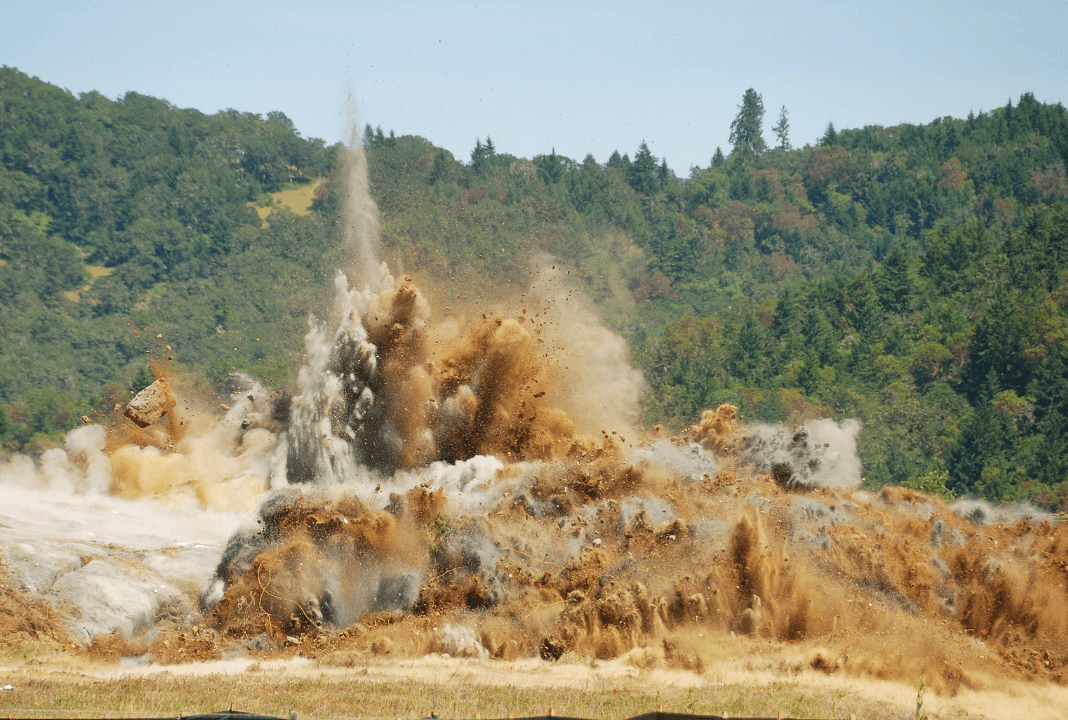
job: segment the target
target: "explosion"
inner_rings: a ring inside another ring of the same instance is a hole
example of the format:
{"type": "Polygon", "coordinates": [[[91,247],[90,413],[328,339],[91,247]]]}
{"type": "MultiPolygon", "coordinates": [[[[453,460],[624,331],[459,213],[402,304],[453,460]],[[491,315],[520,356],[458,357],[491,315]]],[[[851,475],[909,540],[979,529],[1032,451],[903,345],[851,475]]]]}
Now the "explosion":
{"type": "MultiPolygon", "coordinates": [[[[1,558],[11,584],[65,609],[60,620],[6,631],[64,636],[103,656],[147,651],[161,661],[204,659],[236,647],[252,653],[299,652],[331,663],[356,650],[413,657],[432,652],[483,658],[622,658],[639,667],[662,665],[700,670],[726,653],[766,652],[787,672],[806,670],[912,681],[921,676],[938,693],[993,686],[1008,678],[1066,683],[1068,662],[1068,526],[1033,512],[943,501],[903,489],[863,490],[854,446],[859,423],[821,420],[791,429],[743,424],[730,404],[711,410],[675,439],[644,438],[633,428],[640,377],[621,360],[622,341],[592,324],[559,275],[548,269],[528,298],[514,307],[437,321],[411,276],[395,279],[383,263],[372,266],[375,221],[364,178],[350,184],[361,287],[336,274],[334,307],[325,320],[311,318],[304,364],[292,394],[268,390],[243,375],[224,415],[192,406],[179,378],[162,379],[107,429],[94,424],[71,432],[66,450],[47,451],[38,463],[18,455],[0,469],[12,518],[47,493],[67,510],[34,526],[4,525],[1,558]],[[90,505],[131,522],[124,550],[95,543],[90,505]]],[[[366,172],[356,152],[352,171],[366,172]]]]}

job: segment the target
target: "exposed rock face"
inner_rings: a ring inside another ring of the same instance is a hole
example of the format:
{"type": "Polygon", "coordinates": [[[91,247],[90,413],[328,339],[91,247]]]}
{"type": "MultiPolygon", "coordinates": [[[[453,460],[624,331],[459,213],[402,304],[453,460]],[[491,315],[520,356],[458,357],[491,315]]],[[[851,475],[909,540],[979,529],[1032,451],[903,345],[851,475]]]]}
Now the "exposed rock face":
{"type": "Polygon", "coordinates": [[[140,427],[144,428],[158,421],[162,416],[175,407],[176,400],[172,390],[166,380],[161,378],[157,380],[142,390],[129,402],[124,410],[124,415],[140,427]]]}

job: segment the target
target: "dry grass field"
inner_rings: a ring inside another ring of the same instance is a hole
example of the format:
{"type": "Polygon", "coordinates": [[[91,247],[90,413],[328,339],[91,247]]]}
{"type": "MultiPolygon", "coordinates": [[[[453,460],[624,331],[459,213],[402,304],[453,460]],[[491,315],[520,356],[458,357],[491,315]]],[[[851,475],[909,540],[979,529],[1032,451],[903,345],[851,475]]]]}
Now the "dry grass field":
{"type": "MultiPolygon", "coordinates": [[[[185,666],[130,668],[73,663],[67,668],[53,667],[0,668],[0,681],[13,687],[0,693],[0,717],[144,717],[186,715],[230,709],[282,717],[339,718],[423,718],[433,714],[443,718],[499,718],[543,715],[603,719],[625,718],[659,709],[670,712],[756,717],[897,719],[914,715],[900,703],[870,697],[847,684],[812,686],[796,680],[755,677],[753,682],[718,682],[696,673],[667,671],[637,672],[620,664],[607,663],[599,667],[537,663],[510,663],[432,658],[409,661],[382,661],[368,656],[366,665],[339,669],[309,662],[277,661],[234,661],[185,666]]],[[[982,717],[958,708],[944,717],[982,717]]]]}

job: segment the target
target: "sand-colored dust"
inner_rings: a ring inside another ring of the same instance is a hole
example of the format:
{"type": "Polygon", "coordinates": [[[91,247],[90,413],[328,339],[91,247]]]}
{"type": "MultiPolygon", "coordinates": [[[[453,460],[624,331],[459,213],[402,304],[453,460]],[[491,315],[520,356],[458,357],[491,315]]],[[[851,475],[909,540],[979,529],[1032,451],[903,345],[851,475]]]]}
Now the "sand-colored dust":
{"type": "Polygon", "coordinates": [[[303,390],[293,398],[294,420],[288,431],[294,451],[289,454],[290,481],[319,481],[342,454],[369,468],[385,472],[423,467],[435,461],[458,462],[479,455],[493,455],[507,460],[544,459],[566,454],[575,436],[574,423],[545,397],[554,388],[553,357],[542,336],[546,322],[529,317],[525,310],[514,317],[487,314],[461,328],[454,322],[431,323],[427,302],[408,276],[397,281],[384,269],[375,289],[349,290],[345,276],[338,277],[339,316],[330,325],[338,327],[331,339],[311,333],[309,342],[319,364],[302,372],[303,390]]]}
{"type": "MultiPolygon", "coordinates": [[[[471,642],[451,642],[455,653],[509,660],[535,656],[555,660],[569,654],[701,671],[725,657],[753,652],[782,657],[783,671],[800,670],[917,683],[921,677],[933,692],[947,694],[1005,687],[1005,683],[1066,683],[1066,568],[1068,564],[1068,525],[1027,521],[982,526],[958,516],[938,500],[892,487],[873,497],[847,490],[786,488],[771,475],[746,477],[740,469],[699,480],[682,479],[653,467],[630,463],[609,434],[595,447],[575,443],[567,457],[538,464],[536,475],[482,516],[464,516],[442,493],[419,487],[375,514],[353,500],[324,503],[299,499],[263,531],[279,541],[264,543],[233,580],[207,620],[217,642],[253,642],[274,652],[298,651],[309,658],[361,651],[409,658],[442,651],[442,626],[465,628],[471,642]],[[420,572],[419,595],[408,611],[364,611],[350,623],[321,622],[314,591],[322,585],[293,568],[338,564],[355,574],[392,561],[395,552],[398,564],[420,572]]],[[[735,418],[711,442],[746,433],[735,418]]],[[[504,470],[499,482],[515,483],[504,470]]]]}
{"type": "MultiPolygon", "coordinates": [[[[986,690],[1012,682],[1065,684],[1068,679],[1068,526],[1046,520],[976,522],[975,515],[959,515],[937,499],[891,486],[875,496],[851,489],[795,486],[751,471],[747,428],[730,405],[711,410],[674,442],[680,449],[695,441],[717,454],[717,473],[689,479],[648,461],[633,461],[618,433],[580,440],[566,423],[545,445],[533,443],[536,416],[512,411],[535,395],[524,362],[536,368],[522,324],[493,318],[447,340],[405,340],[403,307],[370,333],[407,372],[431,359],[428,386],[448,395],[500,362],[498,386],[484,381],[475,406],[496,410],[450,446],[469,448],[455,457],[491,452],[511,460],[483,490],[492,504],[473,514],[442,490],[423,485],[392,496],[383,509],[373,510],[349,487],[290,486],[264,503],[257,531],[233,540],[218,574],[225,592],[201,614],[167,619],[144,638],[99,638],[89,652],[105,658],[146,652],[161,662],[215,658],[235,644],[255,653],[328,657],[357,651],[409,658],[435,652],[512,660],[533,656],[553,660],[576,654],[604,660],[625,656],[640,666],[702,670],[726,657],[755,652],[783,657],[783,667],[912,683],[922,677],[934,693],[986,690]],[[460,639],[443,640],[439,627],[461,628],[460,639]],[[507,433],[520,425],[526,445],[507,433]]],[[[154,450],[127,445],[112,451],[116,492],[123,493],[127,452],[154,450]]],[[[161,452],[155,461],[190,463],[195,451],[161,452]]]]}
{"type": "MultiPolygon", "coordinates": [[[[642,670],[667,669],[707,673],[737,659],[758,657],[767,672],[895,681],[945,696],[1068,682],[1068,524],[994,509],[965,513],[914,491],[890,487],[874,495],[843,482],[821,484],[813,471],[831,451],[800,428],[781,432],[782,452],[766,460],[773,435],[742,423],[730,404],[705,412],[695,425],[673,440],[640,440],[622,425],[587,433],[557,401],[569,381],[550,323],[562,322],[552,309],[521,306],[515,313],[484,314],[465,324],[432,321],[427,304],[409,277],[396,281],[385,273],[375,291],[365,290],[334,323],[338,328],[324,349],[318,385],[302,374],[304,395],[278,396],[250,384],[235,395],[224,420],[179,398],[158,421],[142,428],[117,414],[109,428],[110,492],[125,498],[190,494],[206,507],[225,507],[226,498],[260,498],[256,526],[234,534],[195,611],[168,614],[135,636],[97,636],[85,652],[101,660],[144,655],[162,663],[211,660],[237,652],[263,658],[298,655],[341,666],[362,655],[409,659],[434,654],[505,661],[618,661],[642,670]],[[273,455],[298,439],[318,455],[279,485],[273,455]],[[362,474],[330,483],[321,472],[354,458],[362,474]],[[463,463],[489,455],[499,469],[485,477],[463,463]],[[462,478],[450,484],[432,480],[447,464],[462,478]],[[710,470],[692,475],[679,467],[700,462],[710,470]],[[400,477],[428,478],[403,485],[400,477]]],[[[13,595],[0,610],[23,619],[0,627],[0,639],[53,637],[48,612],[13,595]]],[[[339,296],[357,297],[340,278],[339,296]]]]}
{"type": "MultiPolygon", "coordinates": [[[[437,460],[454,462],[478,455],[497,455],[517,459],[550,457],[567,449],[575,428],[568,418],[542,400],[551,384],[548,355],[537,346],[543,324],[524,317],[483,316],[460,332],[450,333],[446,327],[432,330],[427,321],[428,307],[408,276],[381,303],[386,312],[371,310],[365,315],[369,341],[378,348],[378,368],[381,380],[374,388],[387,399],[380,422],[397,429],[403,439],[401,455],[392,464],[406,469],[437,460]]],[[[384,434],[375,432],[368,457],[373,464],[390,464],[384,434]]]]}

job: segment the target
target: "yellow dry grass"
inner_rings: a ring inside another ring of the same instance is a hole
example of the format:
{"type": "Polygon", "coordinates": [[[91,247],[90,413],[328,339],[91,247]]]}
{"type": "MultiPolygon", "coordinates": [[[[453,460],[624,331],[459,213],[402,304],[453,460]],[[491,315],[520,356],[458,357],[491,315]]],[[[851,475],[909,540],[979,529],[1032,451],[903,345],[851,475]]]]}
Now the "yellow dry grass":
{"type": "Polygon", "coordinates": [[[283,190],[272,194],[275,204],[285,208],[298,215],[307,215],[310,211],[316,191],[322,183],[321,178],[309,184],[305,184],[283,190]]]}
{"type": "Polygon", "coordinates": [[[248,203],[256,212],[261,222],[261,227],[267,227],[269,215],[278,208],[283,208],[295,214],[302,216],[309,214],[317,190],[322,183],[322,178],[311,183],[293,186],[271,194],[274,205],[266,207],[257,206],[253,203],[248,203]]]}
{"type": "Polygon", "coordinates": [[[381,678],[359,666],[340,672],[264,668],[254,663],[245,672],[184,676],[181,668],[148,676],[93,677],[89,675],[27,671],[3,674],[14,689],[0,693],[0,716],[43,717],[142,717],[183,715],[233,709],[285,718],[293,711],[301,718],[425,718],[433,713],[442,718],[497,718],[547,715],[614,720],[653,711],[755,717],[827,718],[852,716],[880,720],[901,717],[901,708],[841,690],[814,690],[789,681],[770,684],[729,684],[682,687],[621,678],[592,682],[585,687],[532,685],[524,677],[500,678],[488,666],[484,677],[444,672],[434,679],[381,678]]]}
{"type": "MultiPolygon", "coordinates": [[[[70,301],[76,303],[80,301],[80,295],[89,290],[97,279],[108,276],[114,272],[114,268],[88,264],[85,266],[90,279],[89,283],[85,284],[77,290],[63,292],[64,297],[70,301]]],[[[1,259],[0,263],[5,263],[1,259]]]]}

